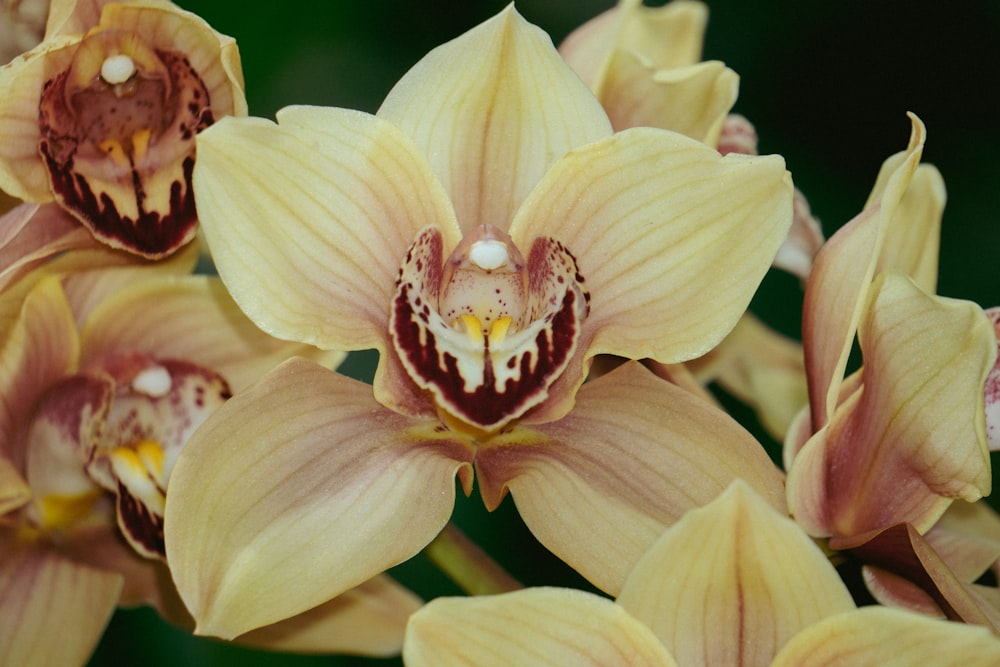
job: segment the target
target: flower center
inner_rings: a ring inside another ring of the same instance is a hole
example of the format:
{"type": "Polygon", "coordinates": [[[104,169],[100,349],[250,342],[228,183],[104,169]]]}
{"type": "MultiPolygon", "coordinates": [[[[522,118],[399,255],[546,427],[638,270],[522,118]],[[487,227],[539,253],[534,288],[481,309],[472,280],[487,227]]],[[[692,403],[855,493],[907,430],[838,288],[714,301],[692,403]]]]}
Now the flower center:
{"type": "Polygon", "coordinates": [[[557,241],[544,237],[535,239],[526,262],[507,233],[486,224],[466,236],[444,262],[442,235],[432,226],[421,231],[401,267],[390,317],[390,334],[400,360],[415,383],[430,392],[448,424],[466,424],[472,434],[497,431],[546,399],[549,385],[563,372],[575,351],[581,325],[589,311],[589,296],[573,256],[557,241]]]}
{"type": "Polygon", "coordinates": [[[153,259],[164,256],[192,238],[196,221],[191,183],[196,133],[213,122],[208,90],[183,53],[154,49],[141,35],[127,30],[105,29],[86,36],[77,47],[68,66],[45,83],[39,105],[40,151],[48,171],[50,184],[56,200],[104,242],[153,259]]]}

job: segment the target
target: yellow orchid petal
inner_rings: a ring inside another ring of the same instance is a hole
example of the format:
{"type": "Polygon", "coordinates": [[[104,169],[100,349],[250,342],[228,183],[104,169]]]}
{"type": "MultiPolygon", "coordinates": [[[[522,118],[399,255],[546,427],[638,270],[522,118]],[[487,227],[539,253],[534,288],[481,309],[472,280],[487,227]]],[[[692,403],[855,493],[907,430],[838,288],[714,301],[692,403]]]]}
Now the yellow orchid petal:
{"type": "Polygon", "coordinates": [[[377,115],[394,122],[429,156],[434,170],[450,195],[463,232],[484,223],[506,230],[521,203],[555,161],[571,149],[610,135],[611,126],[599,102],[559,56],[546,33],[525,21],[511,4],[496,16],[427,54],[390,90],[377,115]]]}
{"type": "Polygon", "coordinates": [[[86,664],[115,608],[122,582],[120,575],[79,565],[41,546],[18,545],[8,530],[0,531],[0,597],[4,605],[4,613],[0,615],[0,663],[7,665],[63,665],[86,664]]]}
{"type": "Polygon", "coordinates": [[[946,200],[946,193],[943,179],[939,171],[931,165],[921,164],[915,170],[908,186],[887,225],[884,242],[875,273],[887,270],[897,271],[911,277],[917,285],[929,293],[936,293],[941,219],[946,200]]]}
{"type": "Polygon", "coordinates": [[[478,450],[475,467],[486,506],[496,507],[508,487],[530,531],[548,548],[604,591],[617,593],[631,567],[667,527],[682,517],[687,510],[705,504],[724,490],[734,478],[744,478],[776,507],[783,509],[781,475],[758,443],[746,431],[722,411],[686,391],[661,380],[637,364],[631,362],[585,385],[578,394],[576,409],[560,420],[495,436],[478,450]]]}
{"type": "Polygon", "coordinates": [[[927,541],[962,581],[974,582],[988,569],[1000,562],[1000,515],[983,500],[972,503],[955,500],[925,536],[927,541]]]}
{"type": "Polygon", "coordinates": [[[682,665],[768,665],[785,643],[802,629],[830,615],[855,608],[851,596],[825,555],[792,520],[777,512],[742,480],[736,480],[713,503],[690,511],[661,537],[630,573],[617,602],[652,629],[682,665]]]}
{"type": "Polygon", "coordinates": [[[198,136],[198,158],[194,178],[201,222],[219,272],[240,307],[264,330],[277,336],[333,350],[385,349],[390,302],[401,263],[418,230],[430,223],[440,226],[452,244],[459,237],[448,200],[423,157],[409,139],[390,123],[362,113],[336,109],[292,107],[279,112],[279,125],[259,119],[224,119],[198,136]]]}
{"type": "Polygon", "coordinates": [[[321,353],[311,346],[279,340],[266,335],[241,312],[218,279],[205,276],[166,276],[162,278],[142,280],[120,290],[104,300],[90,314],[81,333],[84,355],[81,364],[97,366],[126,350],[145,353],[161,359],[182,359],[212,370],[224,377],[234,392],[241,390],[280,362],[295,355],[314,358],[329,367],[335,366],[345,355],[338,352],[321,353]],[[135,312],[143,312],[143,318],[134,317],[135,312]]]}
{"type": "Polygon", "coordinates": [[[817,253],[806,289],[803,320],[803,336],[809,380],[813,432],[818,431],[830,418],[840,393],[840,379],[844,374],[856,329],[866,302],[865,297],[874,274],[885,237],[885,231],[907,189],[921,156],[926,133],[922,122],[911,113],[911,136],[907,151],[886,160],[873,191],[870,205],[829,239],[817,253]]]}
{"type": "Polygon", "coordinates": [[[634,53],[618,52],[610,64],[607,80],[602,90],[601,101],[616,131],[631,127],[646,126],[672,130],[712,146],[717,142],[724,122],[737,97],[739,81],[738,75],[719,61],[711,61],[674,69],[654,70],[634,53]]]}
{"type": "Polygon", "coordinates": [[[294,617],[238,637],[235,641],[240,644],[259,647],[275,651],[317,653],[343,653],[381,657],[399,655],[408,618],[421,607],[423,601],[386,575],[378,575],[328,602],[294,617]]]}
{"type": "Polygon", "coordinates": [[[796,518],[814,536],[832,535],[846,538],[908,521],[922,533],[931,527],[955,497],[973,501],[990,492],[991,480],[986,438],[982,386],[996,352],[991,323],[974,303],[927,295],[905,276],[884,272],[872,285],[872,298],[859,334],[864,362],[862,388],[840,405],[831,422],[798,452],[788,477],[789,507],[796,518]]]}
{"type": "Polygon", "coordinates": [[[471,483],[471,447],[426,424],[421,426],[376,404],[367,385],[350,380],[305,360],[292,359],[225,404],[195,432],[178,459],[168,487],[165,520],[166,551],[177,588],[196,621],[198,632],[229,638],[300,613],[326,601],[415,554],[428,543],[449,519],[454,503],[456,472],[467,489],[471,483]]]}
{"type": "MultiPolygon", "coordinates": [[[[705,354],[730,331],[744,311],[787,232],[792,218],[792,186],[781,157],[720,156],[715,150],[681,135],[651,128],[635,128],[576,150],[557,162],[522,207],[509,232],[518,247],[527,247],[538,235],[558,239],[575,258],[591,295],[591,311],[581,334],[578,357],[608,354],[673,363],[705,354]]],[[[571,388],[580,383],[583,365],[572,364],[549,393],[572,396],[571,388]]]]}
{"type": "Polygon", "coordinates": [[[1000,663],[1000,640],[983,628],[928,618],[914,613],[879,607],[868,607],[833,616],[812,626],[793,638],[776,658],[772,667],[807,667],[811,666],[836,667],[907,667],[918,664],[930,664],[943,667],[989,667],[1000,663]]]}
{"type": "Polygon", "coordinates": [[[652,667],[671,667],[676,664],[650,630],[610,600],[578,590],[553,588],[533,588],[499,595],[464,598],[436,598],[411,617],[407,630],[403,653],[404,661],[411,667],[505,667],[509,665],[564,666],[648,665],[652,667]]]}

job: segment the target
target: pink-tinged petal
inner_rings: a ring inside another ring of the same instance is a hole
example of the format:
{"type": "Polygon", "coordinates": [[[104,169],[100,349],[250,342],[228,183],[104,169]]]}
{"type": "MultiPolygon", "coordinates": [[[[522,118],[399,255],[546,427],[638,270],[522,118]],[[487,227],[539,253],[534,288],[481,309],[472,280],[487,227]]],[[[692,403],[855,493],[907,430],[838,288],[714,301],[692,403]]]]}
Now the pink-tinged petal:
{"type": "Polygon", "coordinates": [[[59,530],[86,519],[91,513],[102,494],[100,487],[86,474],[84,467],[93,448],[97,443],[112,404],[115,383],[105,374],[81,374],[69,376],[56,382],[43,393],[31,414],[31,420],[26,432],[26,478],[34,496],[33,513],[38,524],[47,529],[59,530]]]}
{"type": "Polygon", "coordinates": [[[27,503],[31,497],[30,489],[18,470],[6,459],[0,457],[0,517],[9,512],[27,503]]]}
{"type": "Polygon", "coordinates": [[[585,385],[578,394],[576,408],[562,420],[531,427],[519,427],[480,446],[476,460],[477,473],[486,507],[496,508],[508,487],[524,520],[538,540],[602,590],[617,593],[632,566],[665,529],[690,509],[707,503],[725,489],[734,478],[744,478],[777,508],[784,510],[782,476],[758,443],[725,413],[692,394],[658,378],[637,364],[629,363],[585,385]]]}
{"type": "Polygon", "coordinates": [[[715,348],[707,354],[686,364],[701,383],[716,382],[727,391],[754,409],[763,426],[778,440],[783,440],[795,418],[808,403],[804,363],[801,343],[777,333],[748,312],[741,318],[731,333],[715,348]]]}
{"type": "Polygon", "coordinates": [[[165,522],[167,556],[180,594],[198,623],[198,632],[229,638],[297,614],[322,603],[415,554],[428,543],[449,519],[454,502],[456,472],[469,489],[473,449],[430,422],[416,422],[378,406],[367,385],[350,380],[305,360],[293,359],[265,376],[261,381],[229,401],[195,432],[176,463],[168,489],[165,522]]]}
{"type": "Polygon", "coordinates": [[[721,496],[704,507],[693,509],[666,532],[632,569],[617,602],[651,628],[681,664],[732,665],[768,665],[785,643],[803,628],[834,613],[855,609],[851,596],[826,556],[793,521],[778,512],[742,480],[735,480],[721,496]]]}
{"type": "Polygon", "coordinates": [[[161,616],[176,626],[190,630],[194,628],[194,622],[177,593],[166,565],[163,561],[144,558],[128,545],[111,521],[101,525],[91,525],[75,528],[66,535],[65,541],[61,546],[67,555],[77,562],[95,568],[120,574],[124,580],[118,606],[127,607],[146,605],[154,607],[161,616]]]}
{"type": "Polygon", "coordinates": [[[429,156],[433,168],[452,199],[460,226],[466,232],[477,225],[491,224],[505,231],[523,200],[557,159],[573,148],[611,135],[610,123],[597,100],[559,56],[546,33],[525,21],[511,4],[498,15],[427,54],[392,88],[377,114],[397,124],[429,156]]]}
{"type": "Polygon", "coordinates": [[[833,616],[808,628],[791,640],[774,661],[773,667],[908,667],[927,663],[943,667],[989,667],[1000,663],[1000,641],[984,629],[957,623],[927,618],[914,613],[878,607],[868,607],[833,616]]]}
{"type": "Polygon", "coordinates": [[[876,566],[864,565],[862,569],[862,575],[865,585],[872,596],[880,604],[891,607],[906,609],[928,616],[945,619],[945,615],[933,597],[924,589],[905,578],[876,566]]]}
{"type": "Polygon", "coordinates": [[[387,657],[401,654],[407,619],[423,605],[419,598],[386,575],[378,575],[328,602],[294,617],[238,637],[235,641],[240,644],[287,652],[331,653],[387,657]]]}
{"type": "Polygon", "coordinates": [[[956,497],[973,501],[989,493],[991,486],[990,468],[985,436],[982,385],[995,353],[992,326],[975,303],[927,295],[909,279],[896,273],[882,273],[872,286],[872,299],[860,328],[860,345],[865,363],[862,373],[862,388],[840,405],[831,422],[800,450],[788,475],[789,506],[793,514],[812,535],[846,538],[907,521],[925,533],[956,497]]]}
{"type": "MultiPolygon", "coordinates": [[[[583,327],[577,356],[585,358],[603,353],[673,363],[702,355],[717,344],[735,325],[766,272],[792,221],[792,185],[780,157],[721,156],[706,145],[667,131],[637,127],[572,152],[557,163],[525,203],[511,227],[511,238],[521,248],[540,235],[556,238],[574,257],[591,293],[591,311],[583,327]]],[[[567,409],[565,401],[582,380],[585,364],[573,362],[550,392],[562,398],[549,408],[555,416],[567,409]]]]}
{"type": "Polygon", "coordinates": [[[993,324],[997,342],[997,359],[987,377],[984,387],[984,393],[987,435],[990,451],[1000,451],[1000,307],[994,307],[984,311],[993,324]]]}
{"type": "Polygon", "coordinates": [[[195,184],[199,198],[199,215],[219,273],[241,308],[263,329],[273,335],[326,348],[349,350],[376,348],[385,351],[390,302],[400,265],[420,228],[433,223],[441,228],[450,246],[458,242],[458,231],[446,196],[416,146],[393,124],[356,111],[294,107],[279,112],[279,125],[259,119],[224,119],[199,136],[195,184]]]}
{"type": "Polygon", "coordinates": [[[870,591],[881,601],[887,604],[916,602],[914,610],[925,611],[932,600],[939,612],[949,619],[984,625],[1000,635],[1000,607],[996,607],[991,599],[980,594],[976,587],[962,581],[927,541],[913,526],[901,524],[877,533],[864,535],[861,543],[852,550],[852,554],[865,564],[865,579],[870,591]],[[923,598],[911,588],[919,588],[927,595],[923,598]]]}
{"type": "Polygon", "coordinates": [[[825,241],[820,222],[812,214],[808,202],[802,193],[797,188],[794,193],[793,204],[794,213],[793,222],[788,235],[775,256],[773,266],[795,275],[804,283],[808,280],[814,258],[825,241]]]}
{"type": "Polygon", "coordinates": [[[829,419],[837,402],[840,380],[844,373],[856,330],[866,303],[865,297],[873,277],[889,224],[910,182],[922,154],[925,132],[922,122],[911,113],[912,127],[910,141],[906,151],[887,160],[881,171],[868,206],[827,241],[817,255],[806,287],[803,322],[803,335],[810,392],[813,432],[818,431],[829,419]]]}
{"type": "Polygon", "coordinates": [[[71,312],[57,280],[50,277],[38,282],[22,301],[20,290],[7,291],[0,299],[0,309],[11,316],[3,321],[14,323],[0,332],[0,410],[0,454],[21,470],[25,459],[23,432],[26,422],[40,396],[47,388],[74,368],[79,352],[79,343],[71,312]]]}
{"type": "Polygon", "coordinates": [[[1,531],[0,539],[0,598],[3,602],[3,612],[0,616],[0,663],[7,665],[73,665],[86,663],[114,610],[122,583],[119,575],[76,564],[42,545],[21,545],[6,531],[1,531]]]}
{"type": "Polygon", "coordinates": [[[554,588],[533,588],[499,595],[464,598],[439,598],[426,605],[412,617],[408,626],[403,651],[404,662],[412,667],[504,667],[508,665],[561,666],[647,665],[661,667],[670,667],[677,664],[650,630],[610,600],[578,590],[554,588]]]}
{"type": "Polygon", "coordinates": [[[67,250],[78,248],[92,248],[97,244],[88,232],[73,218],[59,207],[53,204],[41,205],[25,203],[13,208],[0,219],[0,291],[16,280],[53,256],[67,250]]]}
{"type": "Polygon", "coordinates": [[[81,366],[100,366],[125,350],[144,353],[162,359],[182,359],[212,370],[224,377],[234,391],[240,391],[280,362],[294,355],[312,357],[331,367],[340,362],[345,354],[336,352],[321,353],[315,348],[302,344],[283,341],[267,336],[243,314],[218,279],[205,276],[166,276],[161,278],[143,280],[122,289],[102,301],[89,317],[81,333],[83,351],[81,366]]]}

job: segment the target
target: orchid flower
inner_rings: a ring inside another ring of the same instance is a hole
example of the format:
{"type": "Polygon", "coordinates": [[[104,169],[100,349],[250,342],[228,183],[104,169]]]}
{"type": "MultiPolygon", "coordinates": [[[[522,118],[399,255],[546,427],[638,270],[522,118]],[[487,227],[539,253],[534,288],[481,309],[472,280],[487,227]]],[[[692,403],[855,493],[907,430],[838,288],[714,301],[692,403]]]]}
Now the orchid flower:
{"type": "Polygon", "coordinates": [[[0,69],[0,189],[26,202],[57,205],[70,213],[102,243],[154,260],[170,254],[194,238],[197,221],[191,184],[196,134],[222,116],[246,113],[239,57],[233,40],[214,31],[202,19],[164,0],[109,2],[105,0],[53,0],[43,42],[0,69]]]}
{"type": "Polygon", "coordinates": [[[712,499],[734,477],[745,477],[781,508],[782,479],[757,442],[720,411],[631,363],[580,386],[596,353],[677,362],[706,352],[736,323],[791,221],[791,185],[780,158],[726,156],[676,133],[646,128],[614,134],[599,104],[560,58],[548,38],[511,8],[427,55],[393,88],[376,116],[346,110],[292,107],[279,111],[277,124],[260,119],[224,119],[199,136],[195,181],[202,223],[220,274],[244,312],[272,335],[338,350],[377,349],[380,355],[373,388],[305,362],[288,362],[206,421],[177,462],[166,510],[166,548],[176,583],[201,632],[227,637],[306,609],[419,552],[442,529],[454,508],[456,474],[466,495],[477,477],[486,507],[492,511],[510,491],[526,524],[545,546],[604,590],[618,591],[631,564],[684,510],[712,499]]]}
{"type": "Polygon", "coordinates": [[[631,571],[616,601],[575,589],[533,588],[499,595],[464,598],[436,598],[411,617],[402,654],[409,667],[476,665],[761,665],[905,665],[930,661],[944,665],[991,665],[1000,659],[1000,641],[981,628],[931,619],[913,613],[883,608],[856,608],[837,573],[821,551],[793,521],[780,514],[738,479],[719,498],[702,508],[693,509],[663,534],[631,571]]]}
{"type": "MultiPolygon", "coordinates": [[[[151,604],[172,622],[189,627],[192,622],[176,593],[163,560],[162,514],[171,470],[190,433],[230,395],[282,359],[302,353],[330,363],[338,357],[267,337],[242,315],[217,279],[177,274],[178,260],[140,268],[131,267],[60,273],[78,258],[70,255],[27,276],[0,296],[0,310],[9,322],[0,345],[0,501],[0,661],[6,664],[82,664],[95,645],[116,605],[151,604]],[[52,628],[60,628],[60,641],[52,641],[52,628]]],[[[398,652],[406,615],[420,604],[413,595],[387,579],[373,580],[322,608],[240,640],[290,650],[358,650],[380,654],[398,652]]]]}

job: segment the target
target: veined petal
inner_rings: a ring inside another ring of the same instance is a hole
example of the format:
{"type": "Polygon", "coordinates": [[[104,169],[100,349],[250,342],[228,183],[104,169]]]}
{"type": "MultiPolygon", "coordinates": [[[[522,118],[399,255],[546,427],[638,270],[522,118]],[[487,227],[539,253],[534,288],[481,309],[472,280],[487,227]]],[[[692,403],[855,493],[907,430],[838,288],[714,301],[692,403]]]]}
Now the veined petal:
{"type": "Polygon", "coordinates": [[[224,119],[199,135],[194,181],[199,200],[199,216],[220,274],[239,305],[262,329],[273,335],[330,349],[352,350],[375,348],[385,351],[390,302],[400,265],[418,230],[429,224],[438,225],[449,240],[457,243],[458,232],[448,200],[416,146],[394,125],[357,111],[294,107],[279,112],[280,126],[260,119],[224,119]]]}
{"type": "Polygon", "coordinates": [[[630,572],[617,603],[651,627],[682,665],[767,665],[790,638],[807,626],[834,613],[855,609],[851,596],[825,555],[794,522],[778,512],[741,480],[734,481],[720,497],[704,507],[693,509],[667,531],[630,572]]]}
{"type": "Polygon", "coordinates": [[[400,655],[408,617],[423,605],[418,597],[386,575],[378,575],[328,602],[291,618],[238,637],[235,641],[240,644],[260,647],[284,652],[339,653],[384,657],[400,655]]]}
{"type": "Polygon", "coordinates": [[[664,647],[646,627],[610,600],[578,590],[554,588],[533,588],[499,595],[464,598],[438,598],[426,605],[412,617],[408,626],[403,652],[404,662],[412,667],[504,667],[508,665],[563,666],[646,665],[660,667],[671,667],[676,664],[664,647]]]}
{"type": "Polygon", "coordinates": [[[1000,561],[1000,516],[984,500],[971,503],[955,501],[924,537],[961,580],[971,582],[977,580],[987,569],[995,567],[1000,561]]]}
{"type": "Polygon", "coordinates": [[[720,61],[710,61],[673,69],[656,69],[638,54],[626,51],[616,52],[609,64],[607,77],[599,97],[616,131],[639,126],[655,127],[675,131],[712,146],[716,146],[726,117],[738,97],[739,76],[720,61]]]}
{"type": "Polygon", "coordinates": [[[198,632],[229,638],[300,613],[327,601],[416,553],[428,543],[449,519],[454,503],[454,477],[458,472],[467,490],[471,482],[472,448],[426,422],[420,423],[382,408],[371,398],[371,388],[301,359],[292,359],[225,404],[191,438],[177,462],[168,489],[165,522],[167,557],[180,594],[198,623],[198,632]]]}
{"type": "MultiPolygon", "coordinates": [[[[577,355],[583,359],[603,353],[638,359],[648,357],[668,364],[705,354],[733,328],[770,265],[792,220],[792,186],[781,157],[721,156],[711,148],[675,133],[649,128],[635,128],[569,153],[553,167],[519,212],[509,232],[517,246],[526,248],[537,235],[559,239],[574,256],[591,293],[591,312],[584,324],[577,355]]],[[[573,363],[556,383],[565,397],[582,381],[583,364],[573,363]]]]}
{"type": "Polygon", "coordinates": [[[22,301],[19,289],[4,293],[0,299],[0,309],[17,318],[6,331],[0,331],[0,352],[0,410],[0,454],[19,470],[23,468],[25,457],[23,434],[27,419],[39,397],[49,386],[74,368],[79,352],[79,342],[72,314],[56,278],[48,277],[39,281],[22,301]]]}
{"type": "Polygon", "coordinates": [[[612,134],[610,123],[596,98],[562,60],[544,32],[524,20],[511,5],[496,16],[427,54],[392,88],[377,114],[395,123],[429,156],[434,170],[450,195],[463,233],[480,224],[491,224],[506,231],[520,204],[556,160],[571,149],[612,134]]]}
{"type": "Polygon", "coordinates": [[[200,276],[165,276],[160,279],[147,279],[120,290],[100,303],[90,315],[81,333],[83,351],[82,366],[97,366],[127,350],[154,356],[160,359],[182,359],[219,373],[229,384],[233,391],[240,391],[283,360],[295,355],[313,357],[330,367],[338,364],[345,354],[336,352],[321,353],[310,346],[278,340],[265,334],[242,313],[218,279],[200,276]]]}
{"type": "Polygon", "coordinates": [[[881,170],[868,204],[861,213],[834,234],[817,253],[806,289],[804,304],[803,332],[812,416],[812,431],[817,431],[830,419],[840,393],[840,386],[856,330],[866,303],[866,295],[884,244],[885,232],[909,184],[921,157],[926,134],[922,121],[910,114],[912,126],[909,145],[906,151],[888,159],[881,170]]]}
{"type": "Polygon", "coordinates": [[[944,667],[988,667],[1000,663],[1000,641],[983,628],[928,618],[909,612],[872,606],[832,616],[808,628],[792,639],[774,661],[773,667],[847,666],[854,667],[907,667],[917,664],[932,664],[944,667]]]}
{"type": "Polygon", "coordinates": [[[936,293],[941,220],[946,200],[946,193],[943,179],[939,171],[933,165],[921,164],[916,167],[909,184],[887,224],[885,239],[876,268],[876,274],[885,270],[892,270],[910,276],[918,286],[928,293],[936,293]]]}
{"type": "Polygon", "coordinates": [[[11,665],[69,665],[86,663],[114,610],[122,583],[120,575],[76,564],[39,545],[19,545],[8,531],[0,531],[0,597],[4,605],[4,613],[0,615],[0,663],[11,665]],[[53,636],[53,629],[58,629],[58,641],[53,636]]]}
{"type": "Polygon", "coordinates": [[[746,431],[720,410],[684,390],[659,379],[637,364],[629,363],[585,385],[579,393],[576,409],[560,420],[495,436],[479,448],[476,460],[477,473],[486,507],[496,507],[509,487],[519,511],[534,535],[548,548],[600,588],[612,594],[618,591],[632,566],[667,527],[676,521],[688,510],[711,501],[736,478],[744,478],[775,506],[783,510],[781,475],[761,447],[746,431]]]}
{"type": "Polygon", "coordinates": [[[864,362],[862,388],[838,408],[830,424],[799,452],[789,473],[788,498],[793,515],[814,535],[854,536],[907,521],[925,533],[955,497],[973,501],[990,492],[991,480],[981,388],[996,353],[991,324],[975,304],[925,294],[905,276],[883,272],[872,286],[872,298],[859,335],[864,362]]]}

